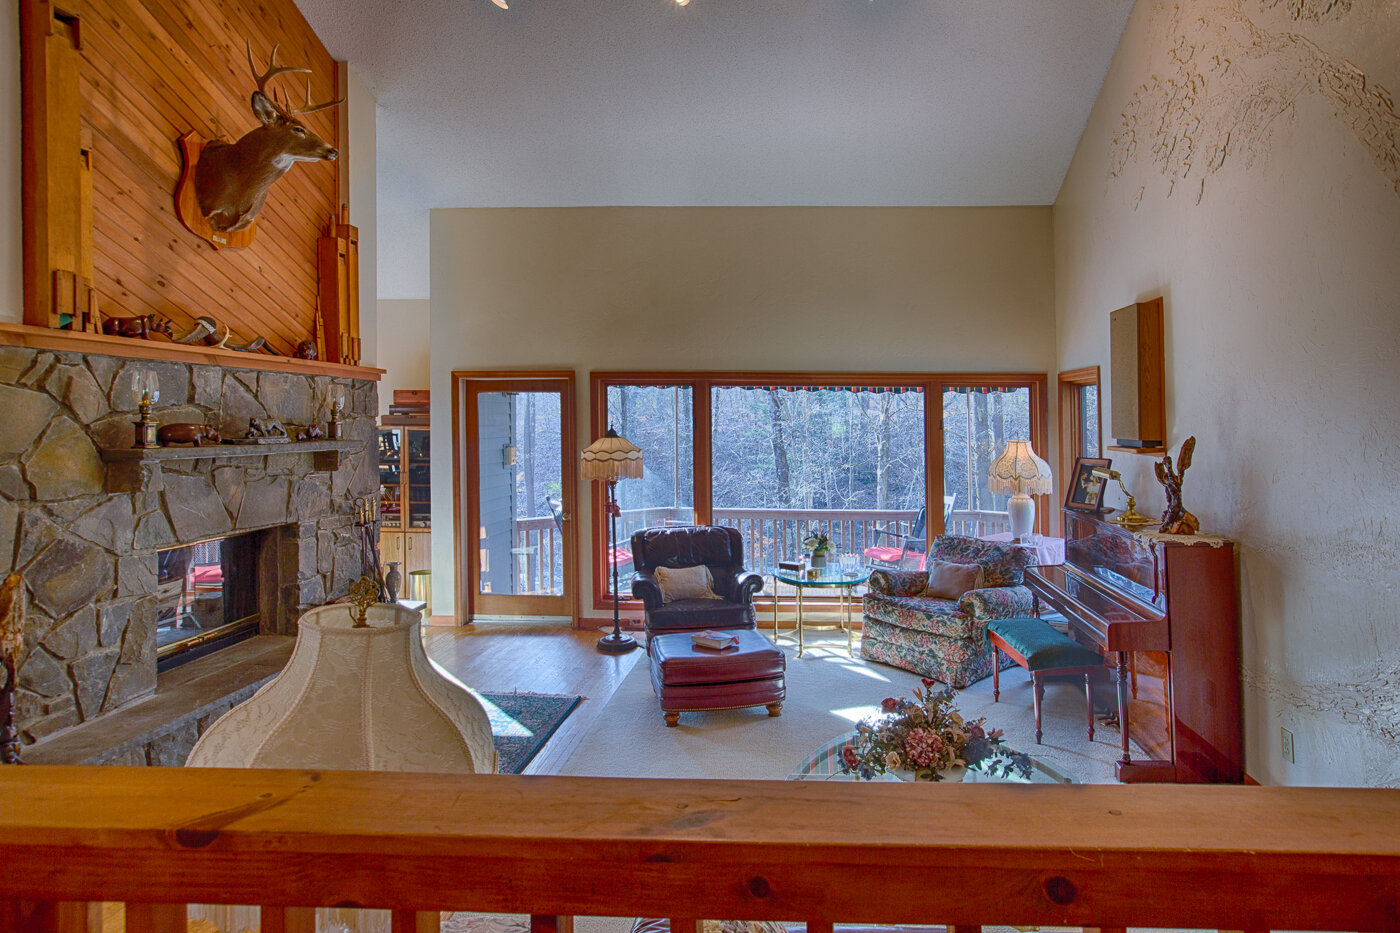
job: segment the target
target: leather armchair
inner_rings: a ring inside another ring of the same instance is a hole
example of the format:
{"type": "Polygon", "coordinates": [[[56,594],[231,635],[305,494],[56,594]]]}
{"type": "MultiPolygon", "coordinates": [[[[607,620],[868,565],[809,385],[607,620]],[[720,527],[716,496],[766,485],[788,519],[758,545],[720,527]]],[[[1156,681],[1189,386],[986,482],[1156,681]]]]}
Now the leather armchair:
{"type": "Polygon", "coordinates": [[[715,526],[684,526],[680,527],[644,529],[632,534],[631,547],[635,570],[632,580],[632,595],[643,602],[648,639],[659,634],[700,631],[707,629],[756,629],[753,596],[763,588],[763,577],[743,569],[743,540],[737,529],[715,526]],[[681,599],[663,604],[661,590],[654,574],[656,568],[680,569],[704,564],[708,567],[718,599],[681,599]]]}

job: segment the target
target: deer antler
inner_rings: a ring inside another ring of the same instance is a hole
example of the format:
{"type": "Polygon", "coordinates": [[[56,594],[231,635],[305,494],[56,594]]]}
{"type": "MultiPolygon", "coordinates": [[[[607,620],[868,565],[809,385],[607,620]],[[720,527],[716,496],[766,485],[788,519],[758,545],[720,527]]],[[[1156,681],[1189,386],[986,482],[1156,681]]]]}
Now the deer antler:
{"type": "Polygon", "coordinates": [[[314,105],[311,102],[310,80],[307,78],[305,91],[306,103],[302,108],[288,111],[293,115],[304,115],[320,111],[339,104],[343,102],[343,98],[337,99],[314,105]]]}
{"type": "Polygon", "coordinates": [[[265,95],[280,114],[289,119],[302,115],[317,112],[342,103],[344,99],[338,99],[315,105],[311,103],[309,77],[306,83],[306,105],[298,109],[293,109],[282,104],[275,95],[267,91],[267,84],[272,78],[289,73],[312,73],[310,68],[290,66],[277,66],[275,60],[279,45],[274,45],[270,53],[267,71],[260,73],[255,65],[251,51],[251,43],[245,39],[249,66],[257,85],[257,90],[265,95]]]}

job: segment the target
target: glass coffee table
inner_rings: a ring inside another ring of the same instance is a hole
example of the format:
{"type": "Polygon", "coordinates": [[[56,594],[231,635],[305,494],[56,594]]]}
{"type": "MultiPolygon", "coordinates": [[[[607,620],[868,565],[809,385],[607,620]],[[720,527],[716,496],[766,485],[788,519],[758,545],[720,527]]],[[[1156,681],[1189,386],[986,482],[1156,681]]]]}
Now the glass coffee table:
{"type": "MultiPolygon", "coordinates": [[[[852,730],[837,737],[818,749],[787,776],[786,780],[829,781],[854,781],[860,779],[855,775],[842,772],[841,750],[854,740],[856,732],[852,730]]],[[[995,776],[976,769],[969,769],[965,775],[963,783],[989,782],[994,783],[1072,784],[1079,782],[1050,764],[1032,756],[1032,773],[1028,778],[995,776]]],[[[873,781],[900,781],[900,777],[890,774],[877,774],[873,781]]]]}
{"type": "Polygon", "coordinates": [[[854,588],[867,583],[871,574],[870,569],[842,570],[839,566],[829,565],[816,571],[815,574],[775,569],[768,572],[775,578],[774,607],[774,639],[779,638],[777,581],[795,587],[796,636],[798,649],[798,658],[802,656],[804,648],[804,626],[816,629],[840,629],[846,633],[848,653],[854,653],[852,648],[854,588]],[[804,623],[804,593],[810,589],[835,589],[839,596],[838,620],[832,624],[818,624],[804,623]]]}

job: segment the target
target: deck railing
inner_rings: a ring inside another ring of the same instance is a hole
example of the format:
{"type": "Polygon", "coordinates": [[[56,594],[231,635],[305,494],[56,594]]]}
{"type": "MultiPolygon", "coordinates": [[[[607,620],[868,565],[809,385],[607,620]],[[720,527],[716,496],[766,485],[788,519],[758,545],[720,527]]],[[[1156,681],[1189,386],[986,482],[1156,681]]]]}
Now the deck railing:
{"type": "Polygon", "coordinates": [[[662,780],[164,768],[67,768],[32,766],[0,770],[0,931],[67,933],[87,929],[90,901],[127,901],[127,931],[184,933],[186,903],[263,905],[261,931],[308,930],[308,906],[368,907],[395,910],[393,930],[437,931],[440,910],[531,914],[536,932],[568,930],[571,916],[670,917],[675,933],[693,933],[700,918],[804,921],[812,933],[831,933],[834,923],[947,924],[956,932],[991,924],[1232,929],[1400,930],[1400,790],[1161,785],[1067,786],[662,780]]]}
{"type": "MultiPolygon", "coordinates": [[[[790,559],[802,553],[801,541],[812,531],[823,531],[831,537],[836,553],[852,553],[863,556],[867,547],[886,545],[899,546],[900,539],[883,532],[908,533],[918,514],[915,510],[761,509],[714,509],[711,517],[715,524],[738,528],[745,541],[747,567],[758,569],[774,567],[778,561],[790,559]]],[[[516,554],[523,555],[519,565],[521,592],[557,592],[562,582],[562,542],[557,523],[549,516],[537,516],[516,521],[516,554]]],[[[623,510],[619,519],[618,538],[625,545],[634,531],[669,524],[686,524],[694,521],[692,509],[666,508],[623,510]]],[[[946,533],[979,536],[1010,530],[1008,513],[995,511],[954,510],[946,521],[946,533]]],[[[627,566],[619,565],[624,572],[630,572],[627,566]]]]}

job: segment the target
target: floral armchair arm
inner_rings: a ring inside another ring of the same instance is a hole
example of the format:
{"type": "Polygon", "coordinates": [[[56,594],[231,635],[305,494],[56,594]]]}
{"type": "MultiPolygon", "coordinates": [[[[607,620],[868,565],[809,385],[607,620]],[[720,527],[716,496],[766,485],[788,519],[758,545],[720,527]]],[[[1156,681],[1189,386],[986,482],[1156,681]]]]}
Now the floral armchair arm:
{"type": "Polygon", "coordinates": [[[959,602],[959,610],[977,620],[981,621],[1031,615],[1034,601],[1032,592],[1026,586],[1012,586],[1008,587],[993,587],[971,590],[963,594],[959,602]]]}
{"type": "Polygon", "coordinates": [[[868,591],[874,594],[895,597],[917,596],[923,593],[927,584],[927,574],[922,571],[874,570],[868,582],[868,591]]]}

